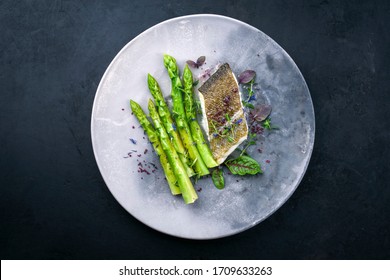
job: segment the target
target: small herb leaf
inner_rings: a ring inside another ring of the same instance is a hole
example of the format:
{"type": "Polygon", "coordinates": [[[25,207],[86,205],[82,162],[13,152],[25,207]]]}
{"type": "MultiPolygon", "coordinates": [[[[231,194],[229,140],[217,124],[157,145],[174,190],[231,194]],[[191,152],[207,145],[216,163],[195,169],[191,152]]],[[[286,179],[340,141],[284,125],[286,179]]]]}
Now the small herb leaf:
{"type": "Polygon", "coordinates": [[[270,130],[275,130],[280,129],[276,126],[274,126],[271,122],[271,117],[270,119],[269,117],[265,119],[262,123],[262,125],[265,129],[270,130]]]}
{"type": "Polygon", "coordinates": [[[196,62],[192,61],[193,60],[188,60],[186,61],[189,66],[193,68],[198,68],[204,64],[206,59],[206,57],[204,56],[200,56],[197,60],[196,62]]]}
{"type": "Polygon", "coordinates": [[[232,174],[239,175],[243,175],[250,174],[254,175],[258,173],[263,173],[260,165],[257,161],[250,157],[246,155],[242,155],[237,158],[226,161],[225,164],[228,168],[232,174]]]}
{"type": "Polygon", "coordinates": [[[222,169],[216,168],[212,173],[212,180],[217,189],[223,189],[225,185],[223,174],[223,173],[222,169]]]}
{"type": "Polygon", "coordinates": [[[244,101],[242,101],[243,105],[248,108],[253,109],[255,108],[254,105],[248,102],[244,101]]]}
{"type": "Polygon", "coordinates": [[[252,120],[257,122],[261,122],[267,119],[268,116],[270,115],[272,108],[270,105],[262,104],[257,106],[256,106],[253,111],[252,111],[250,116],[252,120]]]}
{"type": "Polygon", "coordinates": [[[194,68],[198,68],[198,64],[195,62],[191,60],[187,60],[186,62],[190,67],[194,68]]]}
{"type": "Polygon", "coordinates": [[[238,78],[238,82],[241,84],[246,84],[253,80],[256,74],[256,72],[252,70],[245,70],[245,71],[240,74],[239,74],[238,78]]]}
{"type": "Polygon", "coordinates": [[[202,66],[204,63],[206,59],[206,57],[205,56],[201,56],[197,59],[196,63],[198,67],[202,66]]]}

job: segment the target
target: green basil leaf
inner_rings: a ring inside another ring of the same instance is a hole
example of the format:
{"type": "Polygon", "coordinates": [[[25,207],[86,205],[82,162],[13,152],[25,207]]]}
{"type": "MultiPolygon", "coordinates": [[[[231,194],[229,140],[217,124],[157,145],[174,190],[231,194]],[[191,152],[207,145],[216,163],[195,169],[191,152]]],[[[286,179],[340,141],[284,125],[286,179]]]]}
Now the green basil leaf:
{"type": "Polygon", "coordinates": [[[212,180],[217,189],[223,189],[225,185],[223,174],[223,173],[222,169],[220,169],[216,168],[212,173],[212,180]]]}
{"type": "Polygon", "coordinates": [[[243,105],[243,106],[248,108],[253,109],[255,108],[254,105],[248,102],[244,101],[242,101],[243,105]]]}
{"type": "Polygon", "coordinates": [[[240,157],[226,161],[225,164],[228,168],[232,174],[239,175],[243,175],[250,174],[254,175],[258,173],[263,173],[260,165],[257,161],[250,157],[246,155],[241,155],[240,157]]]}

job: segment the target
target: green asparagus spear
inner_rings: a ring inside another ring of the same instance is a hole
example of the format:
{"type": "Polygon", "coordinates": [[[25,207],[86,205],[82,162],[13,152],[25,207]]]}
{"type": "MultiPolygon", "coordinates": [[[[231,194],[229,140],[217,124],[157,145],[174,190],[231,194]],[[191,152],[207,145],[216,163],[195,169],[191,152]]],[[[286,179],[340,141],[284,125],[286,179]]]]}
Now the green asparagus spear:
{"type": "Polygon", "coordinates": [[[177,179],[178,184],[180,188],[185,204],[193,203],[198,197],[195,191],[191,181],[187,175],[184,167],[182,163],[179,159],[179,157],[169,138],[169,137],[163,125],[156,108],[152,100],[149,100],[148,105],[149,112],[152,119],[154,123],[156,131],[158,135],[163,149],[166,155],[174,173],[177,179]]]}
{"type": "Polygon", "coordinates": [[[170,137],[174,147],[180,158],[180,159],[184,165],[186,172],[189,177],[193,176],[195,174],[193,170],[190,166],[191,166],[191,160],[187,157],[186,152],[181,139],[178,133],[170,112],[168,107],[165,101],[161,90],[156,79],[152,75],[148,74],[148,86],[151,93],[156,103],[158,110],[159,115],[162,121],[167,132],[170,137]]]}
{"type": "Polygon", "coordinates": [[[168,72],[169,76],[171,80],[172,87],[171,92],[173,104],[173,115],[177,125],[179,133],[185,147],[186,148],[193,163],[195,170],[199,176],[203,176],[210,173],[200,154],[192,137],[190,129],[186,121],[184,108],[182,95],[183,89],[181,81],[179,75],[179,70],[177,66],[176,61],[173,57],[168,55],[164,55],[164,64],[168,72]]]}
{"type": "Polygon", "coordinates": [[[172,195],[176,195],[181,193],[180,189],[177,184],[177,180],[171,166],[168,161],[167,157],[163,149],[158,136],[154,128],[147,118],[147,117],[142,109],[139,104],[132,100],[130,100],[130,106],[132,111],[139,121],[141,125],[145,131],[157,154],[158,155],[171,191],[172,195]]]}
{"type": "Polygon", "coordinates": [[[209,169],[218,165],[214,159],[212,155],[211,151],[205,139],[196,117],[196,109],[194,105],[193,92],[193,76],[191,70],[186,63],[183,73],[183,78],[184,94],[183,96],[186,119],[190,127],[191,133],[194,140],[197,145],[197,148],[203,160],[209,169]]]}

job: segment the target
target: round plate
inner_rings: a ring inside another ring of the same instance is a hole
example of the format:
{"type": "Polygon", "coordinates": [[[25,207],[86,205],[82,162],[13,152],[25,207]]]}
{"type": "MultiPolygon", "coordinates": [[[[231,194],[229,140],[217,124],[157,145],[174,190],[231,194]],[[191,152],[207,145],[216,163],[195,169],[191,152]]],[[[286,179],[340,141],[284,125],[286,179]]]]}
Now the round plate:
{"type": "Polygon", "coordinates": [[[212,239],[236,234],[254,226],[269,216],[285,203],[297,187],[307,168],[313,147],[315,130],[314,112],[309,90],[298,68],[286,52],[268,36],[254,27],[234,19],[217,15],[190,15],[165,21],[150,28],[128,43],[116,56],[106,71],[99,85],[94,102],[91,121],[92,143],[97,163],[108,188],[119,203],[134,217],[152,228],[170,235],[193,239],[212,239]],[[129,108],[129,100],[134,99],[147,111],[147,100],[151,97],[147,85],[147,73],[151,73],[158,81],[165,96],[170,96],[170,81],[163,64],[163,54],[169,54],[176,58],[181,70],[188,59],[195,60],[200,56],[206,56],[206,65],[194,72],[194,77],[207,68],[223,62],[229,63],[234,73],[238,74],[247,69],[256,70],[256,95],[258,103],[268,103],[272,105],[271,121],[279,130],[266,131],[258,135],[257,145],[249,148],[248,153],[260,163],[264,173],[259,175],[237,176],[229,174],[225,168],[225,187],[222,191],[215,188],[210,177],[200,179],[195,185],[199,198],[194,204],[185,205],[181,197],[171,195],[157,156],[137,120],[129,108]]]}

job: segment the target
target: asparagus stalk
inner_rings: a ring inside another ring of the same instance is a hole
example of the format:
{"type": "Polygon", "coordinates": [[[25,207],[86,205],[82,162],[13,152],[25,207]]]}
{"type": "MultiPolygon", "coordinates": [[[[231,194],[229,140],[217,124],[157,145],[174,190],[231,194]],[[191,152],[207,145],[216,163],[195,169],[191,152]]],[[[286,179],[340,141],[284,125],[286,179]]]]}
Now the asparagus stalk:
{"type": "Polygon", "coordinates": [[[178,133],[170,112],[168,107],[164,99],[161,89],[156,80],[152,75],[148,74],[148,86],[151,93],[156,103],[158,110],[159,115],[170,138],[175,149],[178,154],[180,159],[184,165],[186,172],[189,177],[193,176],[195,174],[193,170],[190,166],[191,166],[191,162],[187,155],[181,139],[178,133]]]}
{"type": "Polygon", "coordinates": [[[204,136],[198,122],[196,118],[196,109],[194,105],[193,90],[193,76],[191,70],[186,63],[183,73],[183,78],[184,94],[183,96],[185,113],[187,122],[190,128],[192,136],[197,146],[197,148],[203,160],[209,169],[218,165],[214,159],[212,155],[211,151],[205,140],[204,136]]]}
{"type": "Polygon", "coordinates": [[[198,197],[190,180],[185,171],[185,169],[182,163],[179,159],[179,157],[169,138],[169,137],[163,125],[156,108],[152,100],[149,100],[148,105],[150,116],[154,122],[155,128],[160,140],[162,148],[164,151],[175,175],[182,194],[184,200],[186,204],[193,203],[198,197]]]}
{"type": "Polygon", "coordinates": [[[139,121],[141,125],[145,131],[157,154],[158,155],[171,191],[172,195],[176,195],[181,193],[180,189],[177,184],[177,180],[172,168],[168,161],[168,159],[163,149],[156,131],[152,125],[147,118],[147,117],[139,104],[132,100],[130,100],[130,106],[132,111],[139,121]]]}
{"type": "Polygon", "coordinates": [[[177,125],[179,133],[183,142],[185,148],[186,148],[193,163],[194,168],[198,176],[202,176],[206,175],[210,173],[199,152],[194,141],[189,127],[186,121],[184,108],[182,95],[183,87],[179,75],[179,70],[177,66],[176,61],[173,57],[168,55],[164,55],[164,64],[168,72],[169,76],[171,80],[172,87],[171,92],[173,104],[173,115],[177,125]]]}

